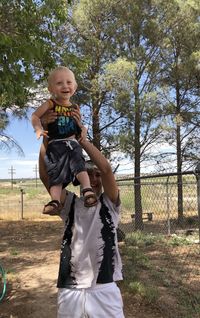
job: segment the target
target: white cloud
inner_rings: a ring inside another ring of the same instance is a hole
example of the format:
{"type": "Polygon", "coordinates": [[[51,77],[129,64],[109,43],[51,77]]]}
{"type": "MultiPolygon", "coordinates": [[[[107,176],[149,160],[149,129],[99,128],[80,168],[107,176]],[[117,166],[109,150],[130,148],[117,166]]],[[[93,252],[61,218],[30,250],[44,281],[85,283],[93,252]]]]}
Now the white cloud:
{"type": "Polygon", "coordinates": [[[36,164],[38,168],[38,160],[19,160],[15,159],[17,160],[8,160],[3,162],[0,167],[0,178],[3,179],[9,179],[10,177],[11,167],[13,168],[14,172],[14,179],[23,178],[31,178],[35,177],[35,172],[36,164]]]}
{"type": "Polygon", "coordinates": [[[14,165],[21,166],[26,167],[24,166],[30,167],[28,166],[33,166],[38,163],[37,162],[36,160],[19,160],[21,161],[17,160],[12,160],[12,164],[14,165]]]}

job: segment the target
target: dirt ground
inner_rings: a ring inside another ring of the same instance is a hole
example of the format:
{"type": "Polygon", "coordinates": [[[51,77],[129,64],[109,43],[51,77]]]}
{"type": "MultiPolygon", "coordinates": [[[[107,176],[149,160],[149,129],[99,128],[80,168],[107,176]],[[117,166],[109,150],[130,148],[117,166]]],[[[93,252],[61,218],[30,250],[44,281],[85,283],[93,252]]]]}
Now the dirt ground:
{"type": "MultiPolygon", "coordinates": [[[[7,291],[3,300],[0,304],[0,318],[56,318],[56,302],[57,294],[56,283],[59,261],[60,245],[62,236],[63,228],[62,222],[57,219],[48,219],[48,221],[44,220],[34,221],[0,221],[0,263],[7,272],[7,291]]],[[[139,303],[133,296],[122,290],[124,304],[125,318],[163,318],[162,314],[149,306],[139,303]]]]}

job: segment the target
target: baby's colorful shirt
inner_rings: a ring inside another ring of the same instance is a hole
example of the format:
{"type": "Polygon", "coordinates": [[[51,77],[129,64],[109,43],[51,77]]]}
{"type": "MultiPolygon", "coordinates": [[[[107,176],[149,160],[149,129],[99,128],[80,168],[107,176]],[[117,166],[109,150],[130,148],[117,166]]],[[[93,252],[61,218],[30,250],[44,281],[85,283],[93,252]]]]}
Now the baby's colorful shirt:
{"type": "Polygon", "coordinates": [[[72,116],[72,111],[77,107],[76,105],[66,106],[60,105],[58,104],[53,100],[50,101],[53,103],[53,111],[57,113],[58,115],[57,119],[52,123],[48,124],[48,132],[49,140],[56,139],[62,139],[67,138],[73,135],[79,135],[81,131],[80,127],[76,124],[76,122],[72,116]]]}

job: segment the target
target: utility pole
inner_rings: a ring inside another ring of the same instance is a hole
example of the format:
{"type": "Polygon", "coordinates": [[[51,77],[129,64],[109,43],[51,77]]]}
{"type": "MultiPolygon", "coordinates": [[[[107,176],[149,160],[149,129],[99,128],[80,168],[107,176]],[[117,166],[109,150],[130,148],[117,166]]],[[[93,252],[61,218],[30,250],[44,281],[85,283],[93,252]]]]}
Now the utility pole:
{"type": "Polygon", "coordinates": [[[37,189],[37,187],[38,173],[38,167],[36,163],[34,170],[33,168],[33,172],[35,172],[35,183],[37,189]]]}
{"type": "Polygon", "coordinates": [[[8,169],[8,172],[11,176],[11,187],[13,190],[13,179],[14,181],[13,177],[15,173],[15,169],[13,167],[12,165],[10,169],[8,169]]]}

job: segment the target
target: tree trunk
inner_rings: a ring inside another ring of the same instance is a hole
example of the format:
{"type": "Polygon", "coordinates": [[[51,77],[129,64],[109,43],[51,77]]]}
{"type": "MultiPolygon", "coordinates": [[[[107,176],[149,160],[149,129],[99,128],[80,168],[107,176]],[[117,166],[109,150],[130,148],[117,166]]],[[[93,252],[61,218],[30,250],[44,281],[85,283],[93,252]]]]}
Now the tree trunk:
{"type": "Polygon", "coordinates": [[[182,161],[181,142],[181,116],[180,112],[181,108],[180,103],[180,92],[179,83],[177,79],[176,88],[176,101],[177,105],[176,106],[176,115],[177,119],[176,128],[176,142],[177,162],[177,174],[178,172],[177,179],[177,186],[178,206],[178,222],[181,224],[183,221],[183,197],[182,178],[182,174],[181,176],[182,170],[182,161]]]}
{"type": "Polygon", "coordinates": [[[134,142],[135,154],[135,169],[134,167],[135,173],[134,185],[135,207],[135,229],[138,230],[143,230],[142,208],[141,188],[140,171],[141,152],[140,149],[140,134],[141,122],[140,107],[138,82],[135,80],[134,90],[135,96],[135,124],[134,122],[135,130],[135,138],[134,142]]]}
{"type": "Polygon", "coordinates": [[[99,108],[97,102],[93,102],[93,106],[92,121],[92,125],[93,139],[93,143],[97,149],[101,151],[100,136],[100,131],[99,114],[99,108]]]}
{"type": "Polygon", "coordinates": [[[182,174],[181,176],[182,168],[182,164],[181,149],[180,132],[180,127],[181,126],[177,125],[177,137],[176,135],[177,141],[177,174],[178,172],[177,179],[177,186],[178,204],[178,222],[181,224],[183,221],[183,196],[182,179],[182,174]]]}

